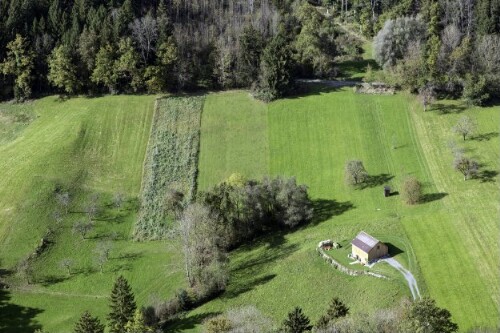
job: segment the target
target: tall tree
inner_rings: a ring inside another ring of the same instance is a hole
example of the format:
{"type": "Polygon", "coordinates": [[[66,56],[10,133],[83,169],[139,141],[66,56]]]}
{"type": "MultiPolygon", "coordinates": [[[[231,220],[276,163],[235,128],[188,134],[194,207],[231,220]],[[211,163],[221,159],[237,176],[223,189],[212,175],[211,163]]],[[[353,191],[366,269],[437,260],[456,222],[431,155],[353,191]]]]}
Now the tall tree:
{"type": "Polygon", "coordinates": [[[110,331],[112,333],[124,333],[126,324],[133,319],[134,313],[136,306],[134,295],[128,282],[124,277],[120,275],[115,282],[111,294],[111,303],[110,305],[111,311],[108,316],[110,331]]]}
{"type": "Polygon", "coordinates": [[[17,34],[15,39],[7,44],[7,55],[3,62],[0,65],[0,69],[3,74],[11,76],[14,78],[14,94],[16,99],[20,100],[31,97],[32,87],[34,63],[34,55],[26,38],[23,38],[21,35],[17,34]]]}
{"type": "Polygon", "coordinates": [[[289,42],[281,32],[273,38],[263,52],[259,85],[261,98],[266,101],[270,101],[284,96],[288,93],[294,85],[293,76],[294,63],[292,54],[292,50],[289,42]]]}
{"type": "Polygon", "coordinates": [[[117,79],[115,73],[114,67],[115,55],[112,47],[108,43],[108,45],[101,47],[96,57],[95,63],[95,67],[92,73],[91,80],[95,83],[104,85],[111,93],[116,93],[116,89],[117,79]]]}
{"type": "Polygon", "coordinates": [[[240,45],[239,51],[240,73],[243,84],[249,86],[258,79],[259,68],[261,55],[265,45],[263,37],[261,33],[251,25],[249,25],[244,29],[239,41],[240,45]]]}
{"type": "Polygon", "coordinates": [[[63,90],[68,94],[73,94],[77,91],[80,84],[77,75],[77,66],[73,63],[71,50],[66,45],[61,45],[54,49],[48,61],[49,69],[48,80],[57,87],[63,90]]]}
{"type": "Polygon", "coordinates": [[[406,315],[403,325],[405,328],[405,332],[429,332],[450,333],[458,331],[458,325],[451,321],[451,314],[447,309],[439,308],[435,303],[435,301],[429,298],[422,298],[424,299],[414,301],[410,306],[406,315]]]}
{"type": "Polygon", "coordinates": [[[81,316],[77,323],[75,324],[74,333],[104,333],[104,326],[97,317],[93,317],[88,311],[85,311],[81,316]]]}

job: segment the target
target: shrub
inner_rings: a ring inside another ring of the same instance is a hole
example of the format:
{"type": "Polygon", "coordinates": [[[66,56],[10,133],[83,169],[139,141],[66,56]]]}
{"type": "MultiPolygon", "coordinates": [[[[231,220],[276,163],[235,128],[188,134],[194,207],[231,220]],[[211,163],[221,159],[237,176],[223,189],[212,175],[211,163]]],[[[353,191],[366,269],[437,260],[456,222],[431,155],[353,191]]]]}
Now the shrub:
{"type": "Polygon", "coordinates": [[[402,196],[404,201],[408,204],[412,205],[418,203],[422,194],[422,187],[421,183],[413,176],[409,176],[404,179],[402,186],[402,196]]]}
{"type": "Polygon", "coordinates": [[[232,329],[231,323],[226,317],[222,316],[217,316],[206,321],[204,327],[205,325],[205,332],[210,333],[221,333],[228,332],[232,329]]]}

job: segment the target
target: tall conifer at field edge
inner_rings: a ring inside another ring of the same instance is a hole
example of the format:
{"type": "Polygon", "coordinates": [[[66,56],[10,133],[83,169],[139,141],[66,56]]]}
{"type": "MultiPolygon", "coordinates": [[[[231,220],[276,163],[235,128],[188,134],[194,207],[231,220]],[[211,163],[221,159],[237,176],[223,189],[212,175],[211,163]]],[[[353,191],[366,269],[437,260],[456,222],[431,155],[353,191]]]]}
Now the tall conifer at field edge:
{"type": "Polygon", "coordinates": [[[110,331],[112,333],[121,333],[125,331],[126,324],[133,319],[134,312],[136,308],[136,305],[133,293],[128,282],[123,276],[119,276],[114,284],[111,295],[111,306],[110,304],[111,311],[108,316],[110,331]]]}

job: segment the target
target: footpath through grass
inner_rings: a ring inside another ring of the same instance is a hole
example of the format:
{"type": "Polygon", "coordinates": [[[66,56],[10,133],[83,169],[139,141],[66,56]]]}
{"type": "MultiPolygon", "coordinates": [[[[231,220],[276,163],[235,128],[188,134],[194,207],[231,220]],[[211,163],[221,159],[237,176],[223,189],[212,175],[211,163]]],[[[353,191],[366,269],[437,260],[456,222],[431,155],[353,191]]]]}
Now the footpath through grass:
{"type": "Polygon", "coordinates": [[[113,282],[122,273],[130,282],[140,306],[148,303],[152,293],[165,298],[172,296],[175,290],[184,284],[178,251],[162,242],[136,243],[131,241],[130,236],[137,214],[143,164],[152,121],[154,100],[153,96],[110,96],[101,98],[76,98],[62,102],[54,96],[35,101],[31,108],[37,118],[8,142],[0,145],[0,165],[3,171],[0,175],[0,273],[11,285],[10,290],[2,290],[0,297],[0,330],[7,332],[32,332],[41,325],[47,331],[53,333],[71,331],[75,321],[85,309],[104,320],[108,309],[108,298],[113,282]],[[32,275],[30,284],[20,276],[7,273],[14,270],[17,263],[35,250],[48,229],[52,230],[48,249],[31,263],[32,275]],[[92,218],[96,227],[84,238],[72,232],[74,222],[88,220],[87,209],[93,201],[99,212],[92,218]],[[110,245],[109,259],[100,271],[96,249],[110,245]],[[71,199],[67,211],[56,201],[56,193],[68,192],[71,199]],[[64,258],[72,261],[70,275],[60,264],[64,258]],[[116,196],[119,192],[124,201],[116,206],[116,196]],[[56,220],[54,212],[59,212],[60,218],[56,220]]]}
{"type": "MultiPolygon", "coordinates": [[[[314,252],[317,242],[327,238],[346,243],[360,230],[364,230],[390,244],[393,253],[417,278],[421,292],[436,299],[439,305],[448,308],[464,332],[473,327],[496,327],[498,323],[498,273],[497,220],[498,204],[495,199],[498,189],[498,108],[459,111],[478,117],[480,136],[465,143],[467,153],[477,157],[483,165],[481,178],[464,182],[459,174],[453,171],[451,153],[447,147],[451,139],[459,139],[450,130],[460,115],[446,110],[456,110],[453,106],[424,114],[413,97],[400,94],[393,96],[375,96],[355,94],[350,89],[328,90],[319,87],[307,95],[277,101],[267,105],[267,118],[259,118],[259,126],[252,122],[250,128],[267,126],[268,145],[255,131],[245,129],[254,101],[242,91],[212,95],[208,98],[202,121],[202,155],[211,156],[211,160],[200,159],[200,183],[205,187],[220,182],[234,171],[257,177],[269,171],[271,175],[296,176],[299,183],[308,184],[315,206],[316,218],[313,224],[288,235],[273,235],[239,249],[231,257],[231,278],[228,291],[221,297],[194,311],[191,317],[180,323],[182,327],[188,328],[208,314],[243,304],[253,304],[280,322],[293,306],[301,305],[313,321],[317,319],[332,296],[341,296],[354,311],[371,311],[377,308],[393,306],[401,297],[410,295],[406,283],[397,277],[387,282],[369,277],[354,278],[345,276],[326,265],[314,252]],[[406,175],[413,175],[425,184],[423,202],[416,206],[405,206],[398,195],[384,198],[382,188],[387,183],[397,192],[402,180],[406,175]],[[344,163],[350,159],[362,159],[371,178],[365,189],[353,189],[345,185],[343,178],[344,163]],[[255,170],[245,172],[239,156],[251,156],[245,166],[260,162],[255,170]],[[224,124],[228,113],[241,121],[212,130],[213,124],[224,124]],[[238,140],[223,141],[219,138],[237,136],[238,140]],[[269,161],[268,170],[261,162],[269,161]],[[232,94],[235,104],[229,103],[232,94]]],[[[387,273],[391,268],[381,266],[387,273]]]]}

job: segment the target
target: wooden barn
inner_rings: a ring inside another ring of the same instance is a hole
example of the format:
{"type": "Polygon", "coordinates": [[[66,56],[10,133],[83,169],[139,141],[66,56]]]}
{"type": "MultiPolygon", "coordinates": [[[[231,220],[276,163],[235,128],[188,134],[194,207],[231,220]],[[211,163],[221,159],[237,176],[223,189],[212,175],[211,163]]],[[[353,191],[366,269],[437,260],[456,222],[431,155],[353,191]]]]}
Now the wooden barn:
{"type": "Polygon", "coordinates": [[[388,253],[388,246],[363,231],[361,231],[351,243],[352,245],[352,256],[360,261],[361,263],[366,264],[372,261],[387,255],[388,253]]]}

